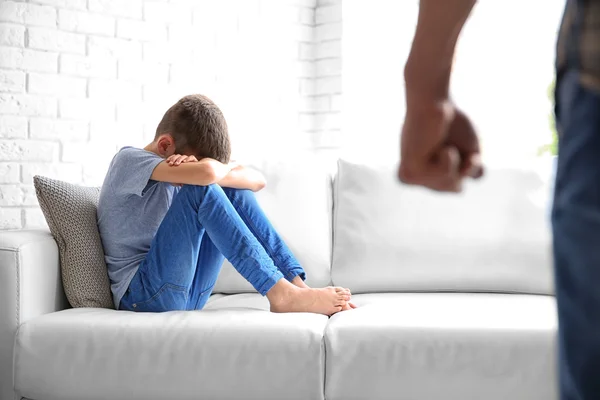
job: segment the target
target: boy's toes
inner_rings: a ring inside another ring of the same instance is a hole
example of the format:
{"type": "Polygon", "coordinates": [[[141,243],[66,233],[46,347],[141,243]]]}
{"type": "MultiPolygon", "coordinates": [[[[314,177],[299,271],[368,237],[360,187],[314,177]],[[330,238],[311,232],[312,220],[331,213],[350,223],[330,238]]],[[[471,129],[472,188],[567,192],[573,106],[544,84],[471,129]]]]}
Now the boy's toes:
{"type": "Polygon", "coordinates": [[[336,306],[342,306],[342,307],[346,305],[347,304],[347,300],[346,300],[342,297],[338,297],[334,304],[336,306]]]}
{"type": "Polygon", "coordinates": [[[336,296],[336,298],[341,299],[345,301],[346,301],[350,300],[351,296],[347,295],[349,294],[341,293],[337,293],[336,296]]]}
{"type": "Polygon", "coordinates": [[[335,287],[336,292],[339,293],[343,293],[349,295],[350,295],[350,293],[349,289],[348,289],[341,287],[335,287]]]}

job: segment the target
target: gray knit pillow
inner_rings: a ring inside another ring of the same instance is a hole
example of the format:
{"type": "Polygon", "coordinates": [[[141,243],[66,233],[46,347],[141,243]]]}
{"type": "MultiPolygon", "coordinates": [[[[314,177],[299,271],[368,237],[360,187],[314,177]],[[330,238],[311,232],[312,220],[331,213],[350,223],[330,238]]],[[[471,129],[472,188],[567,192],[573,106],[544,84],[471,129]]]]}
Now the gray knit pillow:
{"type": "Polygon", "coordinates": [[[66,296],[72,307],[114,308],[107,271],[102,244],[97,226],[97,208],[100,189],[96,187],[83,187],[40,176],[34,176],[34,184],[38,200],[51,232],[58,245],[63,285],[66,296]]]}

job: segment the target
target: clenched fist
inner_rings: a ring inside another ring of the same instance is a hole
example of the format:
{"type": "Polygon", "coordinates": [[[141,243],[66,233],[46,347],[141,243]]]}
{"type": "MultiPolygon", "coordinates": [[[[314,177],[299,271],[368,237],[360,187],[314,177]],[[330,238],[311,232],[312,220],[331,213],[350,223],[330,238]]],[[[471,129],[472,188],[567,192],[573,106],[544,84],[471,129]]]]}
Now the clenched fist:
{"type": "Polygon", "coordinates": [[[398,173],[399,179],[404,183],[424,186],[437,191],[452,192],[461,192],[464,178],[469,177],[477,179],[483,175],[483,168],[481,163],[479,141],[474,128],[468,117],[449,100],[435,101],[429,101],[423,98],[412,98],[407,92],[407,111],[401,137],[401,158],[398,173]]]}

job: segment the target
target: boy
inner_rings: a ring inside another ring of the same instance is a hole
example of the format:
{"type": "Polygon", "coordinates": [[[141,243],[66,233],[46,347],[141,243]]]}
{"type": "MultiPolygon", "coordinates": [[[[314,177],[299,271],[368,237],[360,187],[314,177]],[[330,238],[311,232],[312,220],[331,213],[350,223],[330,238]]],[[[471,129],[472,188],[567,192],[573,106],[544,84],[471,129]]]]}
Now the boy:
{"type": "Polygon", "coordinates": [[[123,310],[153,312],[202,309],[211,293],[225,257],[262,295],[267,295],[272,312],[312,312],[328,315],[351,308],[349,290],[337,287],[314,289],[304,284],[305,272],[264,215],[252,193],[266,186],[261,174],[230,162],[230,144],[227,125],[219,108],[207,96],[191,95],[181,99],[167,111],[158,126],[154,141],[142,149],[127,147],[120,150],[113,158],[101,190],[98,208],[98,224],[105,252],[115,307],[123,310]]]}

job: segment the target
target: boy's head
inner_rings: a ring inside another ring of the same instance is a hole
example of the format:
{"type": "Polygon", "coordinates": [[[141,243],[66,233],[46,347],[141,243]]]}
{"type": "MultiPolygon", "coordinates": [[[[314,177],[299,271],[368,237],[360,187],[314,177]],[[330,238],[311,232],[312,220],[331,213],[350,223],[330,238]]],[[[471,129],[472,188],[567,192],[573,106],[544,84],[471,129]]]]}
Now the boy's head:
{"type": "Polygon", "coordinates": [[[155,141],[161,141],[161,136],[167,134],[171,136],[174,142],[174,154],[194,155],[198,159],[209,157],[224,163],[228,163],[230,159],[231,148],[227,125],[221,110],[206,96],[196,94],[183,97],[175,104],[169,108],[163,117],[156,130],[155,141]]]}

